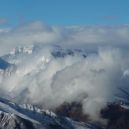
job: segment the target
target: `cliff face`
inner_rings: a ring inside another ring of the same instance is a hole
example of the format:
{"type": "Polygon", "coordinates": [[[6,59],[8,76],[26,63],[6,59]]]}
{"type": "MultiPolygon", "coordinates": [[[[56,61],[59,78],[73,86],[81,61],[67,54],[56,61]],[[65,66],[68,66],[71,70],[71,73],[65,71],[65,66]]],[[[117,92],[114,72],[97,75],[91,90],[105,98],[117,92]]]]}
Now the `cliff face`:
{"type": "Polygon", "coordinates": [[[129,129],[129,109],[124,108],[117,104],[111,104],[109,105],[104,109],[101,111],[102,117],[106,119],[108,119],[108,123],[106,129],[129,129]]]}
{"type": "Polygon", "coordinates": [[[59,115],[72,118],[73,120],[87,122],[89,120],[89,116],[88,115],[83,113],[82,104],[78,102],[66,103],[66,102],[62,104],[62,105],[55,109],[55,112],[59,115]]]}
{"type": "Polygon", "coordinates": [[[0,128],[3,129],[46,129],[44,126],[36,123],[34,123],[28,120],[22,118],[13,114],[10,114],[2,112],[0,114],[0,128]]]}
{"type": "MultiPolygon", "coordinates": [[[[107,124],[108,125],[105,125],[104,129],[129,129],[129,110],[128,106],[126,107],[123,106],[119,104],[112,103],[108,105],[103,109],[102,108],[100,115],[101,113],[101,117],[108,121],[107,124]]],[[[71,118],[77,121],[81,121],[86,122],[90,121],[89,116],[83,113],[82,108],[82,107],[81,103],[73,102],[74,103],[69,104],[71,103],[65,103],[61,105],[61,106],[56,109],[56,113],[60,115],[66,116],[71,118]]],[[[99,126],[103,125],[103,123],[98,123],[100,124],[99,126]]]]}

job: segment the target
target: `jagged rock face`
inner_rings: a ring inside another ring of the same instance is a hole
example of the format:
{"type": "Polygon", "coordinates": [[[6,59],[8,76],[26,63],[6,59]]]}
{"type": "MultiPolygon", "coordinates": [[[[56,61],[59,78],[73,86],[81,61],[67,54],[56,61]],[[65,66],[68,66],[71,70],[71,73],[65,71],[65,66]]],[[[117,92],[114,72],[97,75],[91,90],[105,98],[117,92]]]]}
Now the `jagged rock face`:
{"type": "Polygon", "coordinates": [[[106,129],[129,129],[129,109],[126,109],[117,104],[113,104],[109,105],[104,109],[101,111],[102,117],[108,119],[108,123],[106,129]]]}
{"type": "Polygon", "coordinates": [[[2,59],[1,57],[0,60],[0,69],[3,69],[4,70],[8,68],[8,66],[9,68],[11,64],[10,64],[2,59]]]}
{"type": "Polygon", "coordinates": [[[62,105],[55,109],[55,112],[59,115],[69,117],[73,119],[73,120],[87,122],[89,120],[88,115],[83,113],[82,104],[78,102],[75,102],[69,103],[66,102],[62,104],[62,105]]]}
{"type": "Polygon", "coordinates": [[[0,117],[0,129],[45,129],[45,127],[42,127],[44,126],[39,124],[33,123],[25,119],[19,117],[13,114],[9,114],[7,113],[1,112],[0,117]]]}

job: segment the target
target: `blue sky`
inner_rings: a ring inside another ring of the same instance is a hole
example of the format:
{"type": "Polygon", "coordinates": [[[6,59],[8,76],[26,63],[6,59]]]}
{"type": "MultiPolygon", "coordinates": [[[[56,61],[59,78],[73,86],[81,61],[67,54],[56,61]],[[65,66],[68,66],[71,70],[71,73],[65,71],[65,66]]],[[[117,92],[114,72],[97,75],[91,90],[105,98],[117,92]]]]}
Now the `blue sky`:
{"type": "Polygon", "coordinates": [[[111,25],[128,24],[129,22],[129,0],[0,0],[0,22],[1,26],[19,25],[20,24],[33,21],[41,21],[54,25],[105,25],[111,25]]]}

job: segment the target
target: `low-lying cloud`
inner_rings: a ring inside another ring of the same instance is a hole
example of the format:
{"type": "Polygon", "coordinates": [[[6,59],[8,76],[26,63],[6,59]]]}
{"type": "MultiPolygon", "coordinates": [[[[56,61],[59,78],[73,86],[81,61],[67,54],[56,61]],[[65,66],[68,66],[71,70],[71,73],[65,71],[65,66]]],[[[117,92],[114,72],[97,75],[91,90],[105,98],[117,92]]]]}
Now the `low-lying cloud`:
{"type": "Polygon", "coordinates": [[[84,112],[90,114],[91,117],[95,119],[98,118],[99,112],[107,103],[115,100],[115,95],[119,94],[119,88],[128,88],[129,81],[128,76],[129,78],[129,51],[128,53],[129,45],[129,26],[127,25],[112,27],[103,26],[85,27],[74,26],[64,27],[60,27],[50,26],[43,24],[39,22],[35,22],[30,24],[6,31],[0,32],[1,51],[1,55],[9,52],[9,51],[17,46],[28,46],[23,49],[27,49],[28,54],[22,53],[22,49],[19,55],[15,56],[16,51],[12,53],[13,58],[6,58],[6,60],[16,66],[13,72],[11,72],[7,77],[8,70],[3,73],[1,71],[0,82],[0,86],[1,90],[4,95],[9,95],[18,102],[38,104],[42,105],[45,108],[55,108],[64,102],[82,101],[84,112]],[[53,47],[55,44],[63,47],[61,48],[80,49],[78,48],[87,50],[87,56],[85,59],[83,56],[76,54],[74,56],[68,55],[62,58],[54,58],[51,54],[53,47]],[[37,49],[38,44],[40,44],[37,49]]]}
{"type": "Polygon", "coordinates": [[[129,25],[113,26],[67,26],[63,27],[55,26],[50,26],[41,22],[32,22],[34,23],[29,23],[18,27],[7,29],[1,29],[0,34],[0,38],[1,48],[0,55],[1,55],[8,52],[10,50],[16,46],[21,45],[28,45],[36,43],[49,44],[57,44],[62,46],[73,47],[84,47],[90,50],[91,49],[96,49],[100,46],[111,46],[128,47],[129,41],[129,25]]]}

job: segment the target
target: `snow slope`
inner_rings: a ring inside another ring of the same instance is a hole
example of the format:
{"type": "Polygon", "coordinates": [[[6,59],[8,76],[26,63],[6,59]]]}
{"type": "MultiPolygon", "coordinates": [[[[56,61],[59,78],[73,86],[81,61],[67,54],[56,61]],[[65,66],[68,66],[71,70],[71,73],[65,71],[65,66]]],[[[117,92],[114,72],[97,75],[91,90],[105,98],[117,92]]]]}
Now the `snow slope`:
{"type": "MultiPolygon", "coordinates": [[[[33,106],[28,104],[29,105],[18,105],[6,99],[2,98],[0,98],[0,128],[3,129],[10,128],[14,129],[17,126],[16,124],[18,120],[19,126],[21,122],[25,126],[24,123],[25,122],[31,124],[28,126],[32,126],[36,128],[37,129],[39,129],[39,127],[45,129],[55,129],[55,127],[57,127],[56,129],[101,129],[96,126],[91,124],[86,123],[76,122],[70,119],[71,118],[67,118],[59,116],[58,116],[54,113],[47,110],[42,110],[33,106]],[[12,128],[13,126],[14,128],[12,128]]],[[[25,127],[23,127],[22,126],[18,128],[24,129],[25,127]]],[[[25,128],[27,128],[30,129],[27,127],[25,128]]]]}

